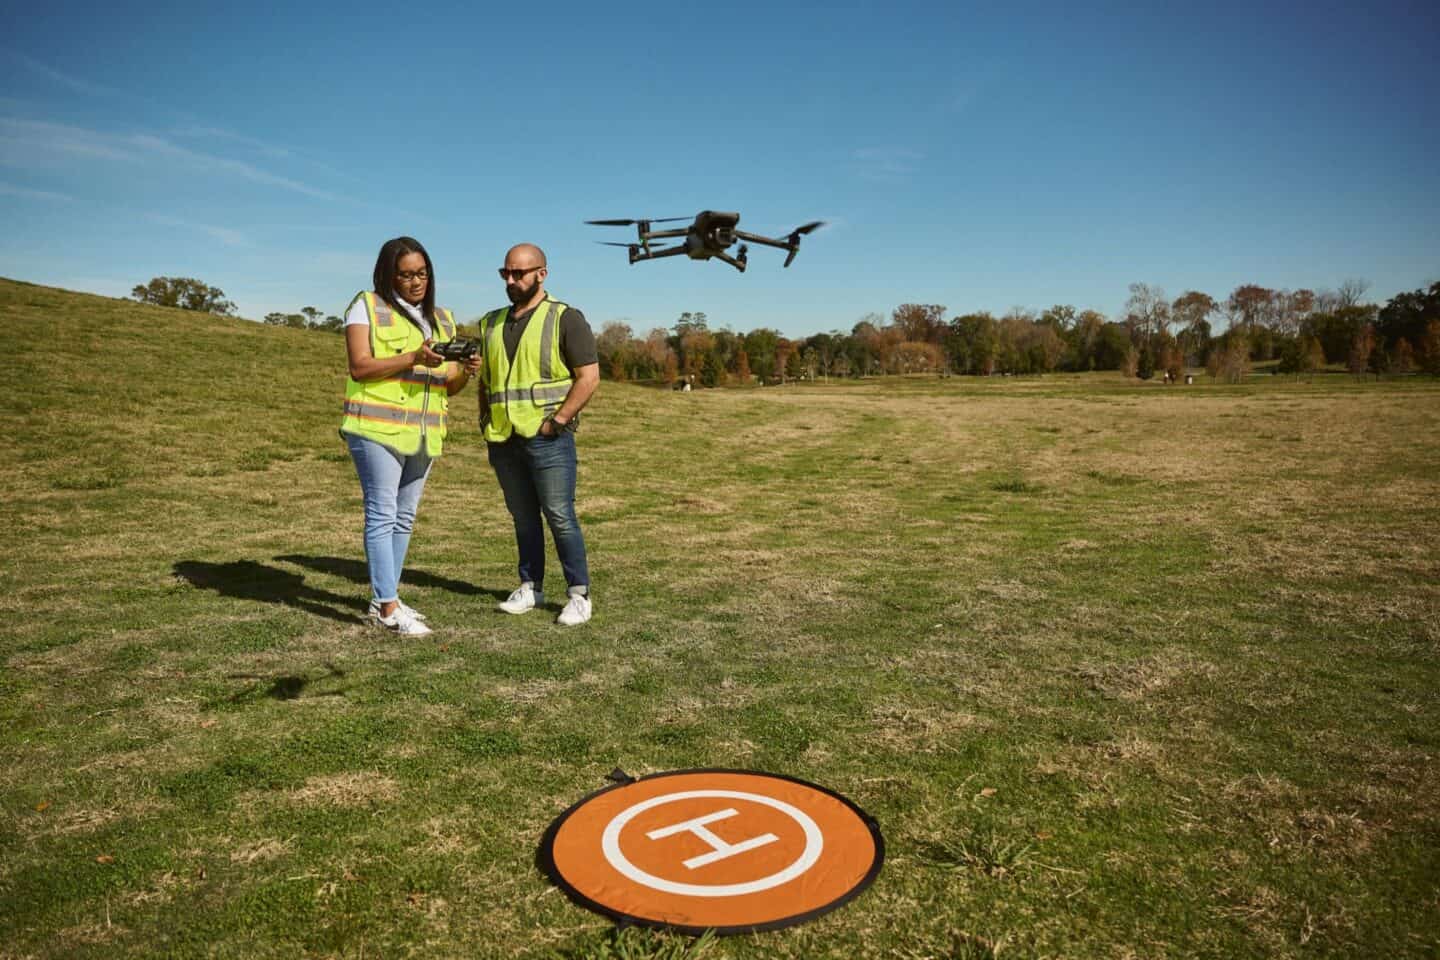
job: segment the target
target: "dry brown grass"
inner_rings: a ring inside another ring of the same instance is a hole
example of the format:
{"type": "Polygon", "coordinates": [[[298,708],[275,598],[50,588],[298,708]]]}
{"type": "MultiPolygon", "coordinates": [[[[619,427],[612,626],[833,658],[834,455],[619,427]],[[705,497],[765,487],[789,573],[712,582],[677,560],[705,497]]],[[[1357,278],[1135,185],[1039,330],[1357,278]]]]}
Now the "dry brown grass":
{"type": "Polygon", "coordinates": [[[287,800],[303,804],[319,804],[337,806],[361,806],[394,801],[401,794],[400,784],[392,778],[373,772],[348,772],[340,774],[310,778],[302,787],[285,794],[287,800]]]}

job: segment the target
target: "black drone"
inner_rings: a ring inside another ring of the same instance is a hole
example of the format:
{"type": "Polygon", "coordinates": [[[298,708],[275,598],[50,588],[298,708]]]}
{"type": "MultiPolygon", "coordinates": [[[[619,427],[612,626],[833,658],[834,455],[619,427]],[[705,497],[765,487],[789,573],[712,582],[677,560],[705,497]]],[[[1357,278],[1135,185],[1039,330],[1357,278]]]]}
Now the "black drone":
{"type": "Polygon", "coordinates": [[[810,222],[795,229],[782,239],[766,237],[738,230],[739,212],[701,211],[689,226],[675,229],[651,231],[651,224],[680,221],[688,218],[588,220],[588,224],[610,226],[637,226],[638,243],[599,242],[628,248],[630,262],[685,255],[694,260],[720,259],[742,272],[746,269],[748,248],[743,242],[733,257],[725,251],[739,240],[786,249],[788,253],[783,265],[788,268],[798,252],[801,237],[822,226],[822,221],[810,222]],[[665,246],[650,246],[652,240],[682,239],[681,243],[665,246]]]}

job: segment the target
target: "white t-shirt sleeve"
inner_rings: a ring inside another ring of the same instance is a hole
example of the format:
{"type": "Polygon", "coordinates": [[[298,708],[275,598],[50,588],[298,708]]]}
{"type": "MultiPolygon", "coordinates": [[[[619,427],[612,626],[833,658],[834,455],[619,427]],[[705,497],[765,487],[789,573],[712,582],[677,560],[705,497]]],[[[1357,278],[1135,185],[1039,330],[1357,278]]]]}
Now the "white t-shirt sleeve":
{"type": "Polygon", "coordinates": [[[366,305],[363,298],[356,298],[345,315],[345,326],[364,326],[368,327],[370,322],[366,305]]]}

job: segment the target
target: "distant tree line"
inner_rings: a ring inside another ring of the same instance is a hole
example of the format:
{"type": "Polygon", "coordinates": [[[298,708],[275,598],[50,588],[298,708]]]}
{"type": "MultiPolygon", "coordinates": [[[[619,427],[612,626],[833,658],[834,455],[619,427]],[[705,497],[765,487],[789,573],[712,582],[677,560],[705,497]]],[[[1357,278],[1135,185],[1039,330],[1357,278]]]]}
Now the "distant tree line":
{"type": "MultiPolygon", "coordinates": [[[[131,297],[141,302],[226,316],[236,316],[236,305],[226,298],[222,289],[192,278],[174,277],[154,277],[146,284],[132,287],[131,297]]],[[[343,318],[332,315],[322,317],[321,311],[312,306],[305,306],[297,313],[270,312],[263,321],[270,325],[338,332],[343,329],[343,318]]]]}
{"type": "Polygon", "coordinates": [[[264,318],[264,322],[270,325],[304,329],[313,329],[331,332],[340,332],[344,325],[343,318],[332,314],[322,317],[320,310],[312,306],[301,307],[298,313],[270,312],[264,318]]]}
{"type": "Polygon", "coordinates": [[[1187,369],[1204,369],[1211,377],[1233,381],[1245,378],[1254,362],[1271,362],[1277,372],[1303,375],[1337,363],[1358,375],[1405,373],[1421,370],[1440,375],[1440,283],[1392,298],[1384,307],[1364,301],[1367,283],[1351,281],[1332,291],[1273,289],[1253,284],[1240,285],[1222,301],[1193,289],[1172,300],[1158,287],[1136,282],[1118,319],[1063,304],[1038,312],[1016,308],[999,317],[984,311],[949,316],[942,305],[907,303],[894,308],[888,320],[875,313],[861,318],[848,333],[833,331],[792,340],[766,327],[745,333],[711,329],[703,312],[683,312],[673,328],[656,328],[639,338],[624,319],[606,323],[596,338],[603,376],[612,380],[692,383],[697,386],[891,374],[1025,375],[1064,371],[1117,370],[1144,380],[1162,374],[1178,379],[1187,369]]]}
{"type": "MultiPolygon", "coordinates": [[[[1117,370],[1145,380],[1160,374],[1178,379],[1187,369],[1203,368],[1210,376],[1234,382],[1245,378],[1254,362],[1273,362],[1275,371],[1301,376],[1338,363],[1357,376],[1426,372],[1440,376],[1440,283],[1394,296],[1383,307],[1365,300],[1366,282],[1348,281],[1335,290],[1285,290],[1244,283],[1221,301],[1194,289],[1170,300],[1160,288],[1136,282],[1118,319],[1063,303],[1039,312],[1016,308],[997,318],[986,310],[950,316],[943,305],[907,303],[894,308],[888,321],[879,314],[866,314],[846,333],[833,331],[793,340],[765,326],[746,333],[710,328],[705,312],[683,312],[673,328],[653,328],[641,339],[623,319],[606,323],[596,338],[603,377],[614,380],[694,384],[701,386],[892,374],[1026,375],[1065,371],[1117,370]]],[[[220,289],[193,278],[157,277],[132,289],[132,297],[142,302],[231,316],[236,309],[220,289]]],[[[307,305],[294,313],[271,312],[263,320],[269,325],[337,332],[343,330],[343,318],[307,305]]]]}

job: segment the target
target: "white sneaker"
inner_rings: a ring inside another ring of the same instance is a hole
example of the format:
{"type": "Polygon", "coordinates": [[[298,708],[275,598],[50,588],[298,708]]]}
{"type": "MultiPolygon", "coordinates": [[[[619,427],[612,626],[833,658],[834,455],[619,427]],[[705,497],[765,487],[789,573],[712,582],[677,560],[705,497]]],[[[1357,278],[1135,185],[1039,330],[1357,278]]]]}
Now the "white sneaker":
{"type": "Polygon", "coordinates": [[[568,601],[557,618],[556,623],[567,626],[573,626],[585,623],[592,617],[592,605],[588,595],[575,593],[570,595],[568,601]]]}
{"type": "Polygon", "coordinates": [[[381,615],[377,612],[372,614],[373,618],[381,625],[403,636],[419,637],[433,634],[433,630],[409,614],[403,606],[398,606],[388,617],[381,615]]]}
{"type": "MultiPolygon", "coordinates": [[[[425,615],[412,608],[402,600],[397,600],[398,609],[402,610],[413,619],[424,623],[427,619],[425,615]]],[[[377,600],[372,598],[370,602],[368,612],[372,615],[379,616],[381,608],[381,603],[377,600]]]]}
{"type": "Polygon", "coordinates": [[[504,601],[498,604],[497,609],[510,614],[523,614],[543,604],[543,592],[535,590],[532,583],[524,582],[504,601]]]}

